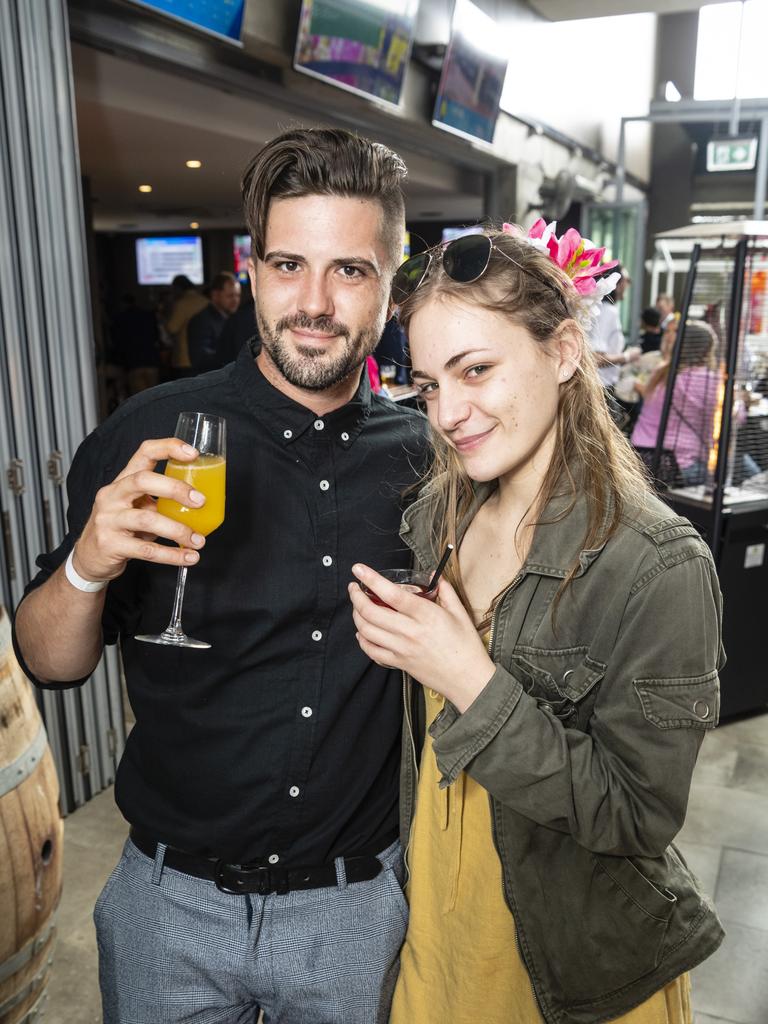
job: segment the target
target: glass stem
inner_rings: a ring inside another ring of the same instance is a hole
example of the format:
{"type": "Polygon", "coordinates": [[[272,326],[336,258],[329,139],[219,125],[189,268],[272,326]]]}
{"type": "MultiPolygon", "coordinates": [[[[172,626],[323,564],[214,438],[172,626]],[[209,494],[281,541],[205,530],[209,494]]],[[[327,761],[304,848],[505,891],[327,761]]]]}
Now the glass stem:
{"type": "Polygon", "coordinates": [[[174,602],[171,620],[164,633],[178,637],[185,635],[181,623],[181,616],[187,573],[187,566],[181,566],[178,571],[174,602]]]}

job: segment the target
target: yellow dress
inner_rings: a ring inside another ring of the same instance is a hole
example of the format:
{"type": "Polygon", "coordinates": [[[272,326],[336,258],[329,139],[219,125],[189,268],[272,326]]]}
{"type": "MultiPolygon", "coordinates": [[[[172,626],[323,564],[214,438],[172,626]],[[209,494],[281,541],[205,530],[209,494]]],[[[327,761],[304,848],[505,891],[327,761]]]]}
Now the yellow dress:
{"type": "MultiPolygon", "coordinates": [[[[514,921],[503,895],[501,865],[492,840],[491,815],[487,791],[463,772],[450,787],[438,789],[439,774],[430,738],[427,734],[422,756],[416,810],[407,854],[411,875],[407,889],[410,917],[389,1024],[540,1024],[544,1023],[525,967],[517,949],[514,921]]],[[[616,1024],[691,1024],[690,987],[687,973],[628,1013],[616,1019],[616,1024]]],[[[445,702],[439,694],[426,690],[427,720],[430,724],[445,702]]]]}

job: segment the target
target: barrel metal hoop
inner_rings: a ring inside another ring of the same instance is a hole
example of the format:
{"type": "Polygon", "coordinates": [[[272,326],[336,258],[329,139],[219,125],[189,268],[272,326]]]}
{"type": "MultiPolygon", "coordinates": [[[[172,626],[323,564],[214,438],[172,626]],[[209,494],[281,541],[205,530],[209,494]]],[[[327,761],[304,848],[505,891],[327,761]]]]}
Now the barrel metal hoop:
{"type": "Polygon", "coordinates": [[[22,783],[32,772],[42,758],[47,745],[47,735],[43,723],[30,746],[15,760],[6,766],[0,769],[0,798],[22,783]]]}
{"type": "Polygon", "coordinates": [[[0,1005],[0,1019],[14,1007],[18,1005],[32,994],[36,990],[45,984],[48,978],[49,972],[47,964],[42,970],[37,973],[23,989],[9,998],[0,1005]]]}
{"type": "Polygon", "coordinates": [[[0,984],[17,972],[42,950],[55,930],[55,915],[52,915],[43,929],[12,956],[0,963],[0,984]]]}

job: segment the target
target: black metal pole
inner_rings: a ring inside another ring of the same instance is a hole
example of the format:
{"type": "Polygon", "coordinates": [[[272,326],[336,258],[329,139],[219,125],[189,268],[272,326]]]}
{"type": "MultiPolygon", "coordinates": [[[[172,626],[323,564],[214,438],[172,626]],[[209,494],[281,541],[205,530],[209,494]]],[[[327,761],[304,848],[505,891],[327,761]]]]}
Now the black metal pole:
{"type": "Polygon", "coordinates": [[[657,435],[656,444],[651,463],[651,471],[654,481],[657,477],[673,398],[675,383],[679,365],[683,339],[701,251],[701,245],[697,242],[692,250],[691,261],[684,289],[679,326],[671,357],[671,361],[667,379],[666,388],[657,435]]]}
{"type": "Polygon", "coordinates": [[[729,445],[733,414],[733,401],[738,355],[748,239],[743,237],[736,245],[727,333],[727,364],[721,416],[721,424],[718,442],[717,457],[711,506],[713,514],[710,545],[715,563],[717,564],[722,538],[723,507],[729,455],[729,445]]]}

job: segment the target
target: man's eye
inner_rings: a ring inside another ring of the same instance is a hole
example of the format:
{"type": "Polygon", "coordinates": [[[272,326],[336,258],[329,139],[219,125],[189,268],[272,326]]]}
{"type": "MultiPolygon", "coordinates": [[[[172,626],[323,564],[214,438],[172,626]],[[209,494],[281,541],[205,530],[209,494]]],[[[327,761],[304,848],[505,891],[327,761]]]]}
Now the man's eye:
{"type": "Polygon", "coordinates": [[[273,265],[279,270],[288,273],[293,273],[299,269],[300,264],[295,261],[279,261],[273,265]]]}
{"type": "Polygon", "coordinates": [[[351,280],[364,276],[360,268],[352,265],[348,265],[340,268],[343,276],[351,280]]]}
{"type": "Polygon", "coordinates": [[[420,395],[427,395],[431,393],[437,389],[436,383],[432,382],[427,382],[425,383],[416,385],[417,390],[420,395]]]}

